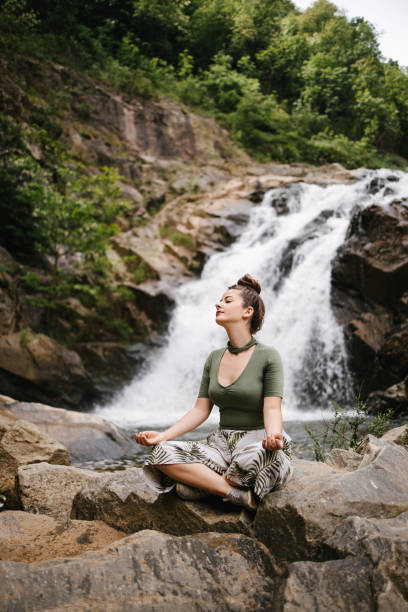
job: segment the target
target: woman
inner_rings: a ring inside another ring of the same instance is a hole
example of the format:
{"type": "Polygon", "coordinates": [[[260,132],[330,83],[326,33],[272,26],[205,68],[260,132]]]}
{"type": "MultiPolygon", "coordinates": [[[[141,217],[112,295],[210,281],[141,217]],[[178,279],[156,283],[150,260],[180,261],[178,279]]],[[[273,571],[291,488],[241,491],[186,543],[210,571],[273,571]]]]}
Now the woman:
{"type": "Polygon", "coordinates": [[[253,335],[263,326],[264,304],[260,296],[261,286],[247,273],[234,285],[230,286],[216,305],[216,323],[226,329],[229,340],[226,347],[212,351],[205,362],[197,400],[194,407],[177,422],[163,432],[147,431],[134,434],[138,444],[154,447],[142,470],[145,481],[158,492],[166,492],[176,486],[176,492],[184,499],[196,499],[212,494],[254,511],[258,503],[268,492],[284,484],[292,475],[290,439],[282,429],[283,370],[280,355],[276,349],[256,341],[253,335]],[[169,441],[196,428],[208,418],[214,403],[220,407],[220,428],[209,435],[205,442],[181,441],[169,441]]]}

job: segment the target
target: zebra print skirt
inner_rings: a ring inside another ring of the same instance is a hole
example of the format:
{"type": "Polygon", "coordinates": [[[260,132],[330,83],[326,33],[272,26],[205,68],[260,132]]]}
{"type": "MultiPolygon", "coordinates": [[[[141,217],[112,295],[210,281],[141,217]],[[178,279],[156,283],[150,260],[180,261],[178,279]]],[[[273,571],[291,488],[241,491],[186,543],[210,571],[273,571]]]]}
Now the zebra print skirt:
{"type": "Polygon", "coordinates": [[[165,493],[171,490],[175,485],[175,481],[156,468],[155,465],[166,464],[203,463],[219,474],[225,474],[229,481],[239,487],[251,488],[260,499],[270,492],[281,486],[291,478],[293,471],[292,460],[292,446],[291,439],[283,431],[283,450],[265,450],[262,446],[262,440],[267,436],[264,429],[244,431],[228,429],[218,429],[208,435],[206,441],[172,441],[162,442],[154,446],[142,469],[142,475],[146,483],[157,492],[165,493]]]}

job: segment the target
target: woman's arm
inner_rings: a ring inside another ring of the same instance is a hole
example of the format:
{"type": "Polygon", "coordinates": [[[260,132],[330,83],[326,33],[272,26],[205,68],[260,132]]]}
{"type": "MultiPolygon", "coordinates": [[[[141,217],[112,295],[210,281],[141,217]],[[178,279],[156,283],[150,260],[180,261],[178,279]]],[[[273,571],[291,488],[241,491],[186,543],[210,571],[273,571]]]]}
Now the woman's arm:
{"type": "Polygon", "coordinates": [[[269,396],[264,398],[263,414],[264,416],[264,425],[266,433],[266,437],[262,443],[264,449],[271,450],[278,450],[283,448],[282,421],[282,415],[281,410],[282,398],[278,396],[269,396]]]}
{"type": "Polygon", "coordinates": [[[146,431],[135,434],[135,439],[139,444],[148,446],[156,444],[162,441],[170,440],[175,438],[194,429],[204,422],[209,417],[214,403],[208,398],[199,397],[196,401],[195,406],[186,413],[182,418],[169,428],[162,432],[152,431],[146,431]]]}

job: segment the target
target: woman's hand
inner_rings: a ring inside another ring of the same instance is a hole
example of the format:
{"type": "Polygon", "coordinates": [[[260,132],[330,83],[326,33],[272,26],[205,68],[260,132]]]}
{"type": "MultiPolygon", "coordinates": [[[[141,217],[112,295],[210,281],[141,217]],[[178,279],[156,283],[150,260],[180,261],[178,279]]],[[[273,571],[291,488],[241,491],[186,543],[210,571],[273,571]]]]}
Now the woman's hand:
{"type": "Polygon", "coordinates": [[[142,445],[149,446],[154,445],[162,441],[164,441],[164,437],[162,432],[152,431],[142,431],[144,432],[134,433],[134,437],[137,443],[142,445]]]}
{"type": "Polygon", "coordinates": [[[264,449],[269,450],[276,450],[283,449],[283,434],[279,432],[268,434],[262,441],[262,445],[264,449]]]}

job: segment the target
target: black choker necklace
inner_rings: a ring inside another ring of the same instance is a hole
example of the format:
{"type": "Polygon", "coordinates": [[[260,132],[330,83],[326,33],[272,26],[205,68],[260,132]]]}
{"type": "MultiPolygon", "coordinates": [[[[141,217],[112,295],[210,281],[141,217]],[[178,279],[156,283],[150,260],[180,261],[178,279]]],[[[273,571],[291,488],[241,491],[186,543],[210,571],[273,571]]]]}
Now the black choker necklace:
{"type": "Polygon", "coordinates": [[[251,340],[245,345],[241,347],[236,347],[231,344],[228,340],[227,346],[228,350],[233,354],[237,354],[245,350],[246,350],[255,344],[257,344],[257,340],[253,337],[251,337],[251,340]]]}

